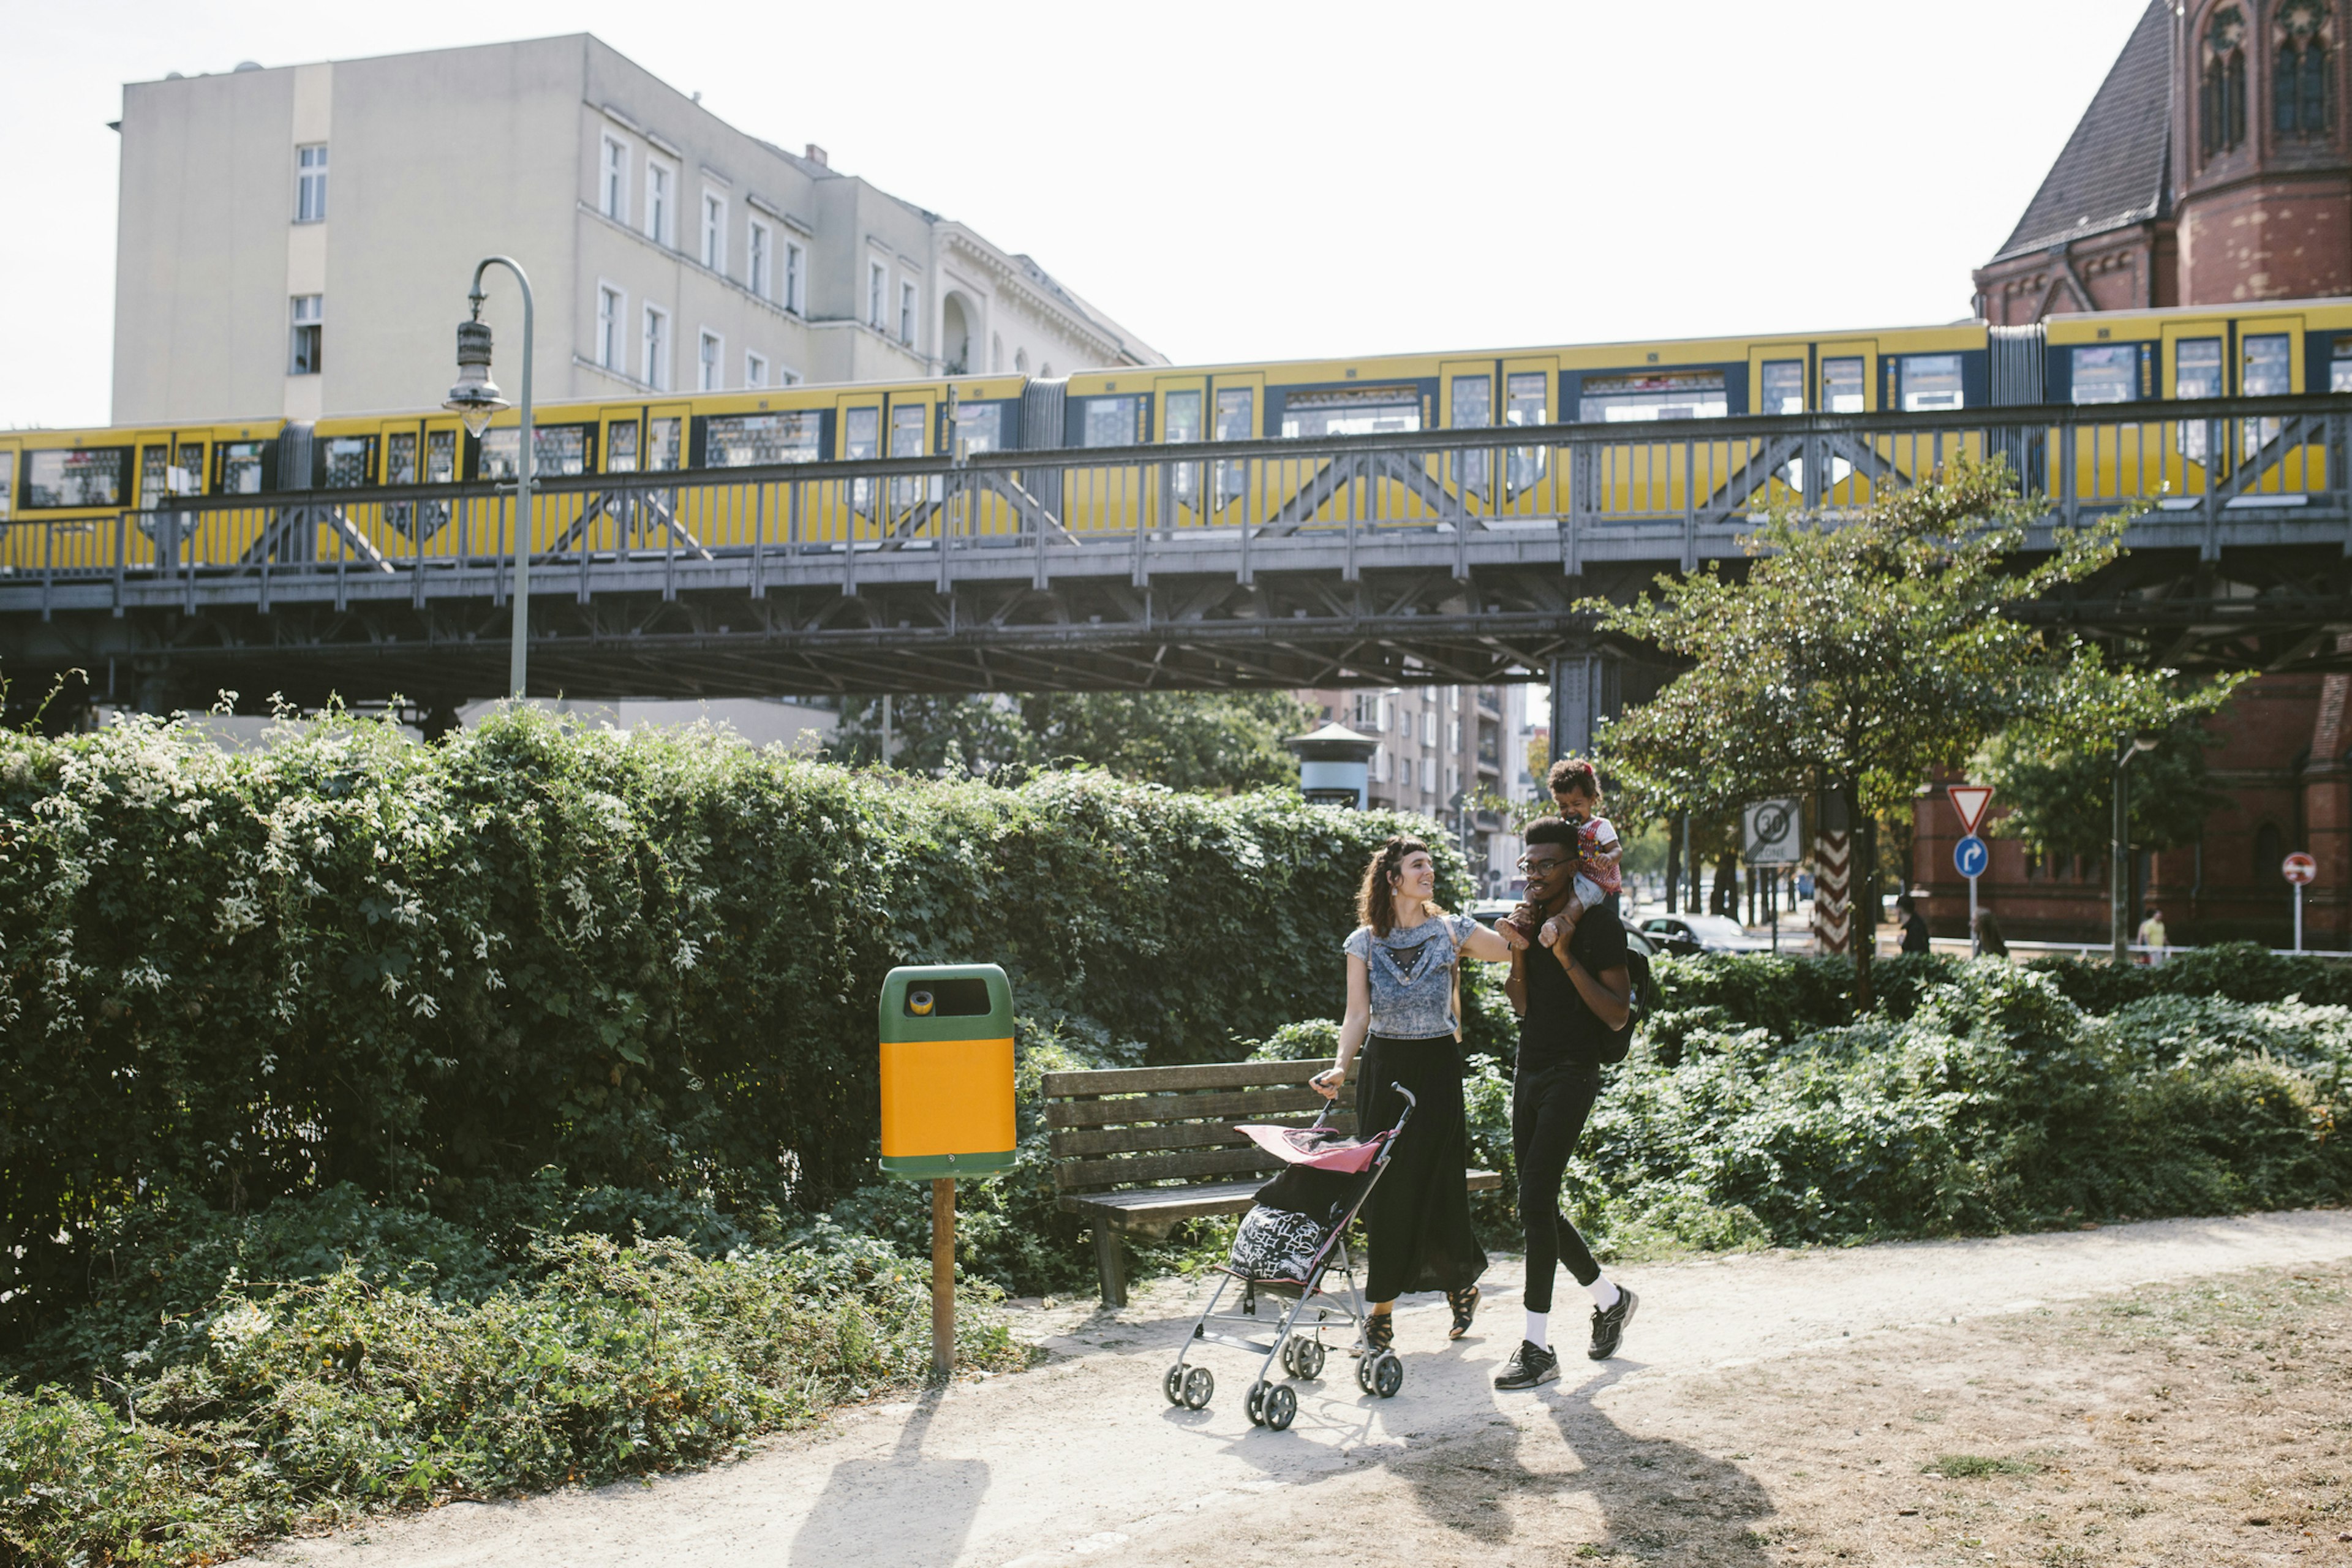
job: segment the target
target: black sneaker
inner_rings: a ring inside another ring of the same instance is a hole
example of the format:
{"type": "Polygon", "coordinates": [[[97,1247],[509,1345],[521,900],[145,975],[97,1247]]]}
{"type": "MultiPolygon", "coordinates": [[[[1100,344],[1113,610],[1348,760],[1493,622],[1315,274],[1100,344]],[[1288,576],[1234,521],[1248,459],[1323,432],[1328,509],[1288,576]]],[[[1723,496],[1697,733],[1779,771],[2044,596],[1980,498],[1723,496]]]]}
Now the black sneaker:
{"type": "Polygon", "coordinates": [[[1634,1291],[1620,1286],[1618,1301],[1607,1310],[1594,1309],[1591,1321],[1591,1342],[1587,1354],[1595,1361],[1606,1360],[1617,1354],[1625,1327],[1630,1323],[1639,1304],[1634,1291]]]}
{"type": "Polygon", "coordinates": [[[1557,1379],[1559,1374],[1558,1357],[1550,1351],[1525,1340],[1496,1378],[1494,1385],[1498,1390],[1530,1389],[1557,1379]]]}

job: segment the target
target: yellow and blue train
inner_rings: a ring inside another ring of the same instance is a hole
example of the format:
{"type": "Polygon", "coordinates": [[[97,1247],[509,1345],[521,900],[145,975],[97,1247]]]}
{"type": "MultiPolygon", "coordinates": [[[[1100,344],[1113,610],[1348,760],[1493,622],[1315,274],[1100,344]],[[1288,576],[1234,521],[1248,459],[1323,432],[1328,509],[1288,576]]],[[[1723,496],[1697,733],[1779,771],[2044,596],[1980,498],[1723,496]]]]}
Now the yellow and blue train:
{"type": "MultiPolygon", "coordinates": [[[[543,479],[628,474],[632,496],[656,472],[722,481],[727,468],[830,464],[940,454],[1184,447],[1194,443],[1514,426],[1531,430],[1528,447],[1437,455],[1356,481],[1394,492],[1374,509],[1384,521],[1411,521],[1444,510],[1542,517],[1565,510],[1565,481],[1536,426],[1606,424],[1628,427],[1585,478],[1585,510],[1633,517],[1681,511],[1753,457],[1759,438],[1681,444],[1679,456],[1648,452],[1635,426],[1665,419],[2091,405],[2352,392],[2352,301],[2317,300],[2064,316],[2031,329],[1956,325],[1320,361],[1091,371],[1051,384],[1013,375],[783,388],[547,405],[536,410],[538,472],[543,479]]],[[[512,478],[520,449],[512,410],[475,438],[453,415],[436,410],[292,421],[233,420],[170,426],[0,432],[0,571],[164,565],[152,518],[184,497],[255,498],[253,506],[180,509],[214,537],[177,533],[171,563],[227,564],[289,543],[267,542],[268,498],[290,492],[346,492],[291,553],[306,561],[354,552],[378,561],[496,553],[488,510],[432,501],[430,489],[512,478]]],[[[1021,531],[1022,486],[980,487],[944,509],[936,479],[870,478],[749,489],[757,494],[681,500],[654,521],[704,550],[745,542],[907,538],[950,524],[983,537],[1021,531]]],[[[1282,517],[1310,527],[1364,500],[1314,482],[1327,464],[1286,462],[1270,447],[1262,458],[1189,463],[1171,450],[1148,489],[1124,449],[1091,481],[1080,458],[1056,461],[1052,510],[1068,531],[1208,526],[1282,517]]],[[[2236,452],[2209,453],[2202,428],[2170,431],[2079,458],[2084,493],[2200,495],[2236,452]]],[[[624,547],[650,524],[639,501],[598,503],[591,486],[558,486],[532,523],[538,548],[624,547]]],[[[2315,448],[2286,483],[2318,482],[2315,448]]]]}

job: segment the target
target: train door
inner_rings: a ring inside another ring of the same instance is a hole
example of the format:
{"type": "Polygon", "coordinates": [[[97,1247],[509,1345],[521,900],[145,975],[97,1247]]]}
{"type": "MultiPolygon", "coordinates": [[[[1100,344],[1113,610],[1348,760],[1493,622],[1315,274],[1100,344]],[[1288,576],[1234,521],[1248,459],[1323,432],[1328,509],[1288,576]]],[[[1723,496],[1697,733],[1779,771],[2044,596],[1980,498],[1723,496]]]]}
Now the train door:
{"type": "MultiPolygon", "coordinates": [[[[1209,438],[1211,413],[1205,375],[1160,376],[1153,384],[1159,403],[1159,430],[1161,445],[1177,447],[1198,444],[1209,438]]],[[[1199,462],[1171,461],[1163,465],[1151,501],[1152,526],[1162,531],[1202,522],[1208,478],[1199,462]]]]}
{"type": "Polygon", "coordinates": [[[21,458],[20,441],[16,437],[0,434],[0,567],[21,568],[40,563],[37,550],[32,548],[25,536],[32,531],[16,528],[16,500],[21,458]]]}
{"type": "MultiPolygon", "coordinates": [[[[1557,356],[1510,356],[1502,360],[1498,391],[1500,425],[1530,428],[1554,423],[1554,395],[1559,381],[1557,356]]],[[[1549,493],[1552,467],[1549,444],[1534,444],[1507,449],[1502,459],[1505,500],[1514,511],[1544,515],[1555,510],[1549,493]]]]}
{"type": "MultiPolygon", "coordinates": [[[[888,395],[886,399],[887,441],[885,456],[891,458],[914,458],[931,455],[931,437],[944,401],[944,389],[920,388],[888,395]]],[[[891,479],[888,488],[888,532],[896,537],[919,536],[934,531],[943,486],[935,477],[911,476],[891,479]]]]}
{"type": "MultiPolygon", "coordinates": [[[[1475,430],[1490,428],[1500,423],[1500,362],[1491,358],[1440,362],[1439,425],[1448,430],[1475,430]]],[[[1472,512],[1491,512],[1496,503],[1493,454],[1490,449],[1468,449],[1453,453],[1446,463],[1444,479],[1472,512]]]]}
{"type": "MultiPolygon", "coordinates": [[[[1817,346],[1814,410],[1835,415],[1868,412],[1879,406],[1876,392],[1880,384],[1880,357],[1874,337],[1822,341],[1817,346]]],[[[1835,448],[1848,438],[1832,438],[1828,471],[1818,481],[1822,490],[1816,503],[1832,506],[1864,505],[1871,498],[1868,479],[1855,483],[1857,450],[1841,453],[1835,448]]],[[[1886,443],[1886,437],[1874,438],[1882,449],[1886,443]]],[[[1886,454],[1881,449],[1874,455],[1883,459],[1886,454]]]]}
{"type": "MultiPolygon", "coordinates": [[[[2189,401],[2219,398],[2227,395],[2227,366],[2230,334],[2228,321],[2220,317],[2163,322],[2158,347],[2158,384],[2160,396],[2189,401]]],[[[2210,480],[2211,428],[2208,420],[2183,420],[2173,433],[2175,468],[2168,489],[2184,497],[2201,495],[2210,480]]]]}
{"type": "MultiPolygon", "coordinates": [[[[837,458],[848,462],[872,462],[885,456],[885,395],[877,390],[840,394],[836,400],[837,458]]],[[[872,479],[856,479],[841,488],[838,499],[846,502],[846,513],[831,521],[831,527],[818,537],[857,539],[864,535],[876,512],[877,490],[872,479]]]]}
{"type": "MultiPolygon", "coordinates": [[[[1265,405],[1265,378],[1263,373],[1219,373],[1209,383],[1208,412],[1211,439],[1219,443],[1258,439],[1262,436],[1265,405]]],[[[1263,484],[1263,462],[1230,458],[1218,461],[1210,475],[1210,510],[1213,521],[1226,526],[1241,526],[1248,521],[1251,510],[1248,501],[1254,473],[1263,484]]]]}
{"type": "MultiPolygon", "coordinates": [[[[2300,312],[2240,317],[2236,322],[2237,352],[2234,357],[2239,395],[2249,398],[2293,396],[2305,392],[2304,321],[2300,312]]],[[[2305,489],[2304,451],[2269,452],[2286,428],[2284,421],[2275,418],[2242,420],[2236,447],[2242,461],[2263,463],[2266,470],[2248,487],[2258,493],[2292,493],[2305,489]]]]}
{"type": "MultiPolygon", "coordinates": [[[[1805,415],[1813,405],[1811,346],[1801,342],[1756,344],[1750,348],[1748,371],[1749,411],[1758,416],[1780,417],[1805,415]]],[[[1748,500],[1750,509],[1759,510],[1771,506],[1801,504],[1803,489],[1803,458],[1796,457],[1776,467],[1748,500]]],[[[1742,461],[1753,454],[1754,443],[1739,452],[1742,461]]]]}

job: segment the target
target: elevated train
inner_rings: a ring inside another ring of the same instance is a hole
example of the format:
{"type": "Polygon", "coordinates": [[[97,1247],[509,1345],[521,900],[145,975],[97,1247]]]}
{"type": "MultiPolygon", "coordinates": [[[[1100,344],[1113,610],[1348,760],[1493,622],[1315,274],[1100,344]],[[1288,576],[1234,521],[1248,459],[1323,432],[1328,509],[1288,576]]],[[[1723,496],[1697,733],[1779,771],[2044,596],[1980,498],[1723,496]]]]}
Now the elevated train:
{"type": "MultiPolygon", "coordinates": [[[[1041,504],[1070,532],[1221,526],[1280,519],[1314,528],[1351,506],[1386,521],[1429,522],[1447,513],[1542,520],[1566,509],[1568,482],[1537,429],[1565,425],[1627,426],[1582,479],[1586,511],[1629,518],[1680,514],[1757,454],[1753,435],[1654,451],[1637,427],[1660,419],[2115,405],[2121,433],[2134,402],[2352,393],[2352,300],[2314,300],[2065,316],[2035,327],[1941,326],[1216,366],[1102,369],[1051,382],[1010,375],[789,387],[545,405],[536,410],[538,474],[552,485],[532,524],[536,550],[729,549],[752,538],[812,546],[914,542],[952,528],[982,542],[1013,539],[1041,504]],[[1184,461],[1190,444],[1498,427],[1528,428],[1527,447],[1432,454],[1334,480],[1331,458],[1286,459],[1276,446],[1234,460],[1184,461]],[[950,502],[935,476],[824,479],[827,466],[882,458],[1056,451],[1051,475],[973,487],[950,502]],[[808,480],[725,487],[725,470],[807,464],[808,480]],[[645,481],[664,472],[697,481],[660,502],[645,481]],[[1169,448],[1149,487],[1139,478],[1141,449],[1169,448]],[[594,476],[629,476],[600,500],[594,476]],[[1088,470],[1087,450],[1121,467],[1088,470]]],[[[433,500],[434,489],[512,479],[520,438],[511,409],[476,439],[452,414],[431,410],[316,420],[230,420],[172,426],[0,432],[0,573],[111,571],[278,561],[478,559],[502,548],[493,508],[433,500]],[[289,534],[271,499],[298,493],[320,501],[289,534]]],[[[2077,493],[2193,497],[2252,453],[2260,432],[2210,451],[2203,425],[2088,444],[2077,493]]],[[[2287,489],[2325,481],[2316,445],[2277,477],[2287,489]]],[[[1825,476],[1830,501],[1854,499],[1866,479],[1843,459],[1825,476]]],[[[1784,464],[1755,500],[1795,494],[1802,478],[1784,464]]],[[[1895,468],[1920,464],[1885,448],[1895,468]]]]}

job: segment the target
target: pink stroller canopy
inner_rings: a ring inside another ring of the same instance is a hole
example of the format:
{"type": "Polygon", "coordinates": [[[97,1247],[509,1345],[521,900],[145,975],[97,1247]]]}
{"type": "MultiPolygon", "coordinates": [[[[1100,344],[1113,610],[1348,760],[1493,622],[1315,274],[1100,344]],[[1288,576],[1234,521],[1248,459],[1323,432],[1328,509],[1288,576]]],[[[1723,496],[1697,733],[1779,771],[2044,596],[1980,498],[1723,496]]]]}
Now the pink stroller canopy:
{"type": "Polygon", "coordinates": [[[1285,1163],[1331,1172],[1355,1174],[1369,1169],[1389,1134],[1384,1131],[1367,1142],[1343,1137],[1328,1126],[1293,1127],[1261,1124],[1237,1124],[1234,1130],[1285,1163]]]}

